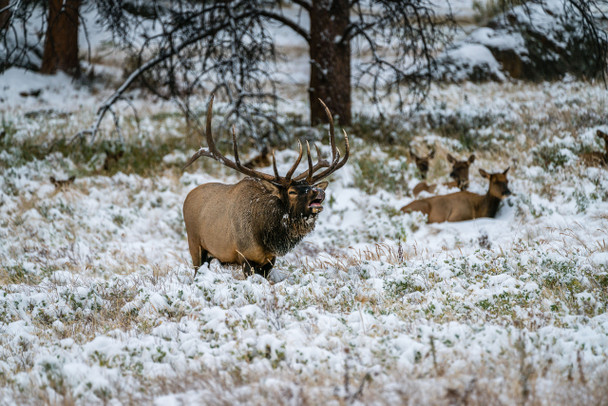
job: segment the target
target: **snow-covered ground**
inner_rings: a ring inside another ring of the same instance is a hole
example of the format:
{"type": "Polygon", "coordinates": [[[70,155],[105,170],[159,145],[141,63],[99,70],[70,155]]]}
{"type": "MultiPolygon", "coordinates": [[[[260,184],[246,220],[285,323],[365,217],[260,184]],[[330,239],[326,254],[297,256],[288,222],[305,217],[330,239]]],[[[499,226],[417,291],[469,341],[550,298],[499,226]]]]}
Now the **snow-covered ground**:
{"type": "MultiPolygon", "coordinates": [[[[576,82],[532,85],[498,84],[435,87],[423,112],[400,125],[418,133],[411,143],[390,148],[377,146],[352,132],[353,158],[331,181],[325,208],[313,233],[276,265],[288,278],[274,285],[256,276],[245,280],[239,270],[213,263],[193,280],[181,212],[184,197],[194,186],[212,180],[235,182],[239,177],[213,163],[200,164],[184,173],[179,169],[192,149],[168,152],[151,175],[117,173],[109,176],[102,171],[103,156],[94,155],[85,164],[57,151],[30,158],[23,150],[33,143],[47,143],[71,135],[90,124],[96,103],[104,96],[73,87],[65,76],[47,77],[12,70],[0,77],[3,91],[2,120],[5,136],[0,154],[0,278],[0,372],[2,403],[68,402],[186,404],[266,403],[268,398],[281,403],[376,403],[447,404],[451,402],[569,404],[573,399],[604,400],[607,372],[608,322],[606,312],[608,277],[608,180],[606,168],[584,167],[577,155],[582,151],[602,149],[594,129],[607,129],[607,95],[602,85],[576,82]],[[431,179],[446,179],[445,151],[465,156],[464,139],[473,144],[477,159],[471,169],[471,190],[482,194],[487,186],[477,170],[500,171],[511,165],[509,177],[514,195],[505,201],[495,219],[427,225],[419,215],[400,215],[398,209],[411,200],[407,193],[417,182],[415,168],[403,153],[410,144],[417,148],[434,143],[439,154],[431,168],[431,179]],[[458,139],[446,129],[455,121],[473,126],[458,139]],[[74,185],[56,190],[48,177],[62,179],[77,174],[74,185]],[[18,95],[29,88],[43,89],[39,98],[18,95]],[[50,105],[57,113],[39,113],[50,105]]],[[[167,137],[180,137],[180,120],[169,114],[161,121],[144,112],[139,129],[127,134],[127,142],[159,143],[167,137]]],[[[284,171],[296,154],[288,149],[277,156],[284,171]]],[[[170,111],[170,107],[142,101],[150,111],[170,111]]]]}

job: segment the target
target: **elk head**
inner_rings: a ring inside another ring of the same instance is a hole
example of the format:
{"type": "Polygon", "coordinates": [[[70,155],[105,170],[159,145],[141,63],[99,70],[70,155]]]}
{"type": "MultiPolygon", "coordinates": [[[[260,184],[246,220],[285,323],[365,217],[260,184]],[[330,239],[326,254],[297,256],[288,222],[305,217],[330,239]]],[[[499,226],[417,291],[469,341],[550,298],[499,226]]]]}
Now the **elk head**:
{"type": "Polygon", "coordinates": [[[447,157],[448,161],[452,164],[452,170],[449,176],[456,182],[457,187],[463,190],[467,190],[469,183],[469,168],[471,164],[475,161],[475,155],[471,154],[468,159],[462,161],[458,160],[448,153],[447,157]]]}
{"type": "Polygon", "coordinates": [[[435,150],[433,147],[426,156],[418,157],[410,148],[409,153],[414,159],[415,163],[423,179],[426,179],[427,175],[430,165],[430,160],[434,158],[435,154],[435,150]]]}
{"type": "Polygon", "coordinates": [[[510,168],[508,167],[504,172],[500,173],[493,173],[491,174],[482,169],[478,169],[481,176],[489,180],[490,184],[488,192],[488,195],[492,196],[496,198],[501,199],[508,196],[512,194],[508,186],[508,180],[506,175],[510,168]]]}
{"type": "Polygon", "coordinates": [[[608,134],[600,130],[597,130],[596,132],[597,136],[605,140],[605,155],[607,163],[608,161],[608,134]]]}
{"type": "Polygon", "coordinates": [[[298,141],[299,153],[294,163],[284,175],[279,175],[274,150],[272,154],[272,175],[244,166],[240,161],[234,127],[232,133],[234,160],[230,160],[217,150],[211,131],[213,95],[207,110],[206,134],[207,148],[202,148],[193,155],[184,167],[188,166],[202,156],[209,157],[247,176],[237,184],[231,185],[212,183],[201,185],[189,193],[184,204],[184,218],[188,235],[188,242],[195,269],[213,256],[224,263],[242,264],[246,276],[252,270],[265,275],[273,266],[276,256],[283,255],[293,248],[304,236],[313,230],[317,214],[321,212],[328,182],[322,180],[346,164],[349,156],[348,136],[344,131],[345,153],[342,159],[336,146],[333,119],[329,110],[321,100],[330,123],[331,161],[324,160],[316,147],[317,161],[313,166],[310,144],[306,141],[307,170],[294,175],[303,158],[304,149],[302,143],[298,141]]]}
{"type": "Polygon", "coordinates": [[[310,144],[306,142],[308,169],[297,176],[293,176],[303,157],[303,150],[302,143],[298,140],[299,154],[294,163],[284,176],[280,176],[278,172],[274,150],[272,152],[272,159],[273,175],[248,168],[240,162],[235,130],[233,126],[232,136],[234,156],[234,161],[230,160],[218,151],[214,142],[211,129],[212,106],[214,97],[212,95],[207,112],[206,133],[207,149],[202,148],[194,154],[184,166],[186,168],[202,156],[210,157],[235,170],[249,177],[267,182],[265,187],[289,206],[291,214],[318,214],[322,209],[322,205],[325,195],[324,191],[327,186],[327,182],[318,182],[344,166],[349,156],[349,145],[347,133],[343,129],[346,149],[344,157],[340,161],[340,153],[336,146],[333,118],[325,103],[319,99],[326,111],[330,124],[330,141],[332,157],[331,163],[322,158],[320,151],[316,145],[317,161],[313,166],[310,144]]]}

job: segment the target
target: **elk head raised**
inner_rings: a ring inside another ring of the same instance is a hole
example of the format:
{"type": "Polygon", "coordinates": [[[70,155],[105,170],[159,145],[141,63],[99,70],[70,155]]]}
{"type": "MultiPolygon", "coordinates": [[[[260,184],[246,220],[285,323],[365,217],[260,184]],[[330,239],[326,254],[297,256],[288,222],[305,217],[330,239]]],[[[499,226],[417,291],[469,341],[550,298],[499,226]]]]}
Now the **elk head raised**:
{"type": "Polygon", "coordinates": [[[454,181],[457,187],[462,190],[467,190],[469,183],[469,168],[471,164],[475,161],[475,155],[471,154],[468,159],[462,161],[458,160],[448,153],[447,155],[447,159],[452,165],[452,170],[449,175],[454,181]]]}
{"type": "Polygon", "coordinates": [[[307,234],[314,229],[317,214],[321,212],[328,182],[322,180],[344,166],[349,156],[348,136],[344,131],[345,153],[342,159],[335,142],[333,119],[329,110],[322,102],[329,120],[330,128],[331,162],[323,159],[317,147],[317,162],[313,165],[310,144],[306,143],[308,169],[294,176],[303,156],[303,147],[300,141],[298,157],[284,176],[279,175],[274,152],[272,154],[273,175],[245,167],[240,161],[234,128],[232,133],[234,160],[230,160],[217,150],[211,132],[213,96],[208,105],[206,128],[206,139],[208,148],[202,148],[193,155],[184,167],[188,166],[202,156],[210,157],[248,177],[235,184],[208,183],[199,186],[190,192],[185,201],[183,211],[188,237],[189,249],[196,270],[204,263],[216,257],[221,263],[240,264],[247,276],[253,271],[266,276],[273,266],[277,256],[286,254],[307,234]]]}
{"type": "Polygon", "coordinates": [[[481,176],[489,180],[489,188],[487,194],[495,198],[500,199],[504,198],[512,194],[508,186],[508,180],[506,176],[510,168],[509,167],[501,173],[493,173],[491,174],[482,169],[478,169],[481,176]]]}
{"type": "Polygon", "coordinates": [[[488,191],[484,196],[466,191],[461,191],[445,195],[435,196],[423,199],[416,200],[401,208],[401,211],[406,213],[417,211],[427,215],[429,223],[441,222],[448,221],[452,222],[469,220],[484,217],[495,217],[500,203],[503,198],[512,194],[508,186],[507,174],[509,167],[505,171],[497,173],[489,173],[480,168],[480,174],[489,180],[489,186],[488,191]]]}
{"type": "Polygon", "coordinates": [[[426,179],[429,170],[430,164],[430,160],[434,158],[435,154],[434,148],[425,156],[417,156],[410,148],[409,153],[414,159],[415,163],[423,179],[426,179]]]}

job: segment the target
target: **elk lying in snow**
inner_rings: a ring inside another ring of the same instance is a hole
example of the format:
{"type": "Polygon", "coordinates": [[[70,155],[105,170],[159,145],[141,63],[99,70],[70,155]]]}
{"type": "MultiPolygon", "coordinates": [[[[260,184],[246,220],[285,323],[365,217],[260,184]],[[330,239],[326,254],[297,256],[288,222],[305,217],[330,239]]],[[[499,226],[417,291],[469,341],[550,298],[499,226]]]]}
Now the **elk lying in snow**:
{"type": "Polygon", "coordinates": [[[603,139],[605,143],[605,152],[595,152],[586,153],[581,155],[582,160],[588,165],[597,166],[608,166],[608,134],[600,130],[596,131],[597,136],[603,139]]]}
{"type": "Polygon", "coordinates": [[[422,179],[426,179],[428,172],[430,164],[430,160],[434,158],[435,154],[435,150],[433,149],[425,156],[421,157],[417,156],[410,148],[409,150],[410,156],[414,158],[415,163],[421,175],[422,179]]]}
{"type": "Polygon", "coordinates": [[[62,180],[57,179],[52,176],[48,179],[54,185],[56,189],[58,189],[69,186],[70,185],[74,182],[76,176],[74,175],[66,179],[62,180]]]}
{"type": "Polygon", "coordinates": [[[243,166],[249,169],[261,168],[268,167],[271,163],[271,155],[269,151],[268,146],[265,145],[262,150],[258,155],[254,157],[250,160],[246,162],[243,166]]]}
{"type": "MultiPolygon", "coordinates": [[[[449,176],[455,180],[442,184],[445,186],[451,188],[457,187],[462,191],[467,190],[469,183],[469,168],[476,158],[474,154],[470,155],[467,160],[460,161],[456,159],[449,153],[447,156],[448,162],[452,163],[452,170],[449,176]]],[[[428,185],[424,180],[416,185],[413,190],[413,194],[415,197],[424,191],[432,193],[436,190],[437,184],[428,185]]]]}
{"type": "Polygon", "coordinates": [[[306,143],[308,169],[298,175],[293,176],[303,156],[302,144],[299,142],[299,155],[285,176],[279,176],[274,155],[272,157],[273,175],[246,168],[240,163],[234,129],[233,135],[234,161],[228,159],[217,150],[211,133],[212,97],[207,110],[206,133],[207,149],[202,148],[191,157],[185,168],[202,156],[210,157],[248,176],[235,184],[207,183],[194,188],[186,198],[182,209],[187,232],[189,249],[196,272],[202,264],[216,257],[221,263],[242,265],[246,277],[254,272],[267,276],[274,264],[277,256],[284,255],[314,229],[316,217],[321,210],[328,182],[319,182],[346,164],[349,154],[349,143],[344,131],[345,153],[341,161],[335,141],[333,120],[328,108],[324,105],[330,124],[331,163],[323,160],[317,148],[318,162],[313,166],[310,145],[306,143]]]}
{"type": "Polygon", "coordinates": [[[509,169],[508,167],[504,172],[490,174],[482,169],[479,170],[480,174],[489,180],[489,187],[488,192],[484,195],[480,195],[465,191],[417,200],[401,208],[401,212],[407,212],[418,211],[428,215],[428,222],[431,223],[448,221],[452,222],[469,220],[484,217],[494,217],[498,209],[501,199],[512,194],[508,187],[508,181],[506,175],[509,169]]]}

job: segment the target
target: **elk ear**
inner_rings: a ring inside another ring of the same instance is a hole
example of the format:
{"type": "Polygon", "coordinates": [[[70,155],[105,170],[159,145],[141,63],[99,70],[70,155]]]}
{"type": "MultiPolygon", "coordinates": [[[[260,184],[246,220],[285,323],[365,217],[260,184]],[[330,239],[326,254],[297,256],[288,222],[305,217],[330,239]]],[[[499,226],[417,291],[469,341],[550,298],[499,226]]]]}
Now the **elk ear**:
{"type": "Polygon", "coordinates": [[[596,132],[597,136],[603,138],[603,139],[608,140],[608,134],[600,130],[597,130],[596,132]]]}
{"type": "Polygon", "coordinates": [[[506,175],[510,168],[511,167],[507,167],[507,168],[503,173],[503,175],[506,175]]]}
{"type": "Polygon", "coordinates": [[[318,188],[325,190],[327,187],[329,183],[328,181],[325,181],[318,183],[313,187],[318,188]]]}
{"type": "Polygon", "coordinates": [[[491,175],[484,170],[483,169],[479,169],[479,172],[482,177],[489,179],[491,175]]]}
{"type": "Polygon", "coordinates": [[[448,153],[447,156],[447,158],[448,162],[453,164],[456,160],[452,155],[448,153]]]}
{"type": "Polygon", "coordinates": [[[279,186],[273,184],[267,181],[262,180],[260,183],[261,183],[264,188],[265,189],[272,195],[280,199],[282,197],[281,195],[281,191],[279,187],[279,186]]]}
{"type": "Polygon", "coordinates": [[[475,158],[475,154],[471,154],[469,158],[468,157],[468,161],[469,165],[473,163],[474,162],[476,157],[475,158]]]}

